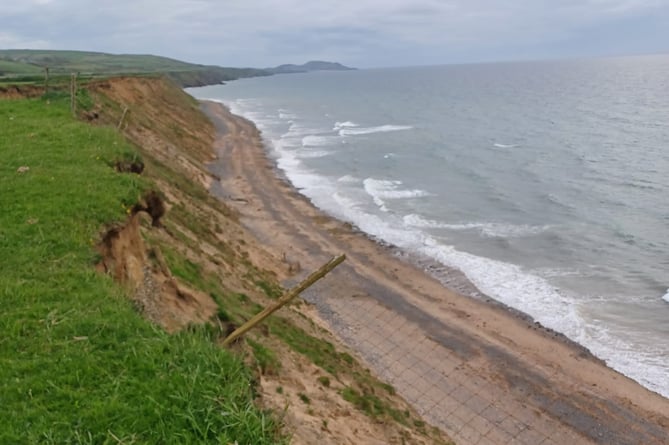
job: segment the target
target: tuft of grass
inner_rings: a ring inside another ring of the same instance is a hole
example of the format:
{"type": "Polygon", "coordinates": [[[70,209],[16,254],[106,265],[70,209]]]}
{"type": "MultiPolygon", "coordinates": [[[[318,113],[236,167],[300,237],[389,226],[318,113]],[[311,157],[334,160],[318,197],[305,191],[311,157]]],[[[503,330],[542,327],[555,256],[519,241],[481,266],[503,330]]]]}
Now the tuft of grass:
{"type": "Polygon", "coordinates": [[[330,381],[329,377],[325,376],[319,376],[317,379],[317,380],[321,385],[325,387],[329,387],[331,382],[330,381]]]}
{"type": "Polygon", "coordinates": [[[267,348],[261,344],[250,339],[247,339],[247,342],[251,348],[255,359],[263,374],[275,374],[281,368],[281,364],[274,352],[267,348]]]}
{"type": "Polygon", "coordinates": [[[270,282],[266,280],[256,280],[255,283],[269,298],[277,299],[283,295],[284,291],[282,287],[275,283],[270,282]]]}
{"type": "Polygon", "coordinates": [[[302,393],[298,393],[298,396],[302,402],[306,404],[310,404],[311,402],[309,398],[306,394],[302,393]]]}
{"type": "Polygon", "coordinates": [[[332,375],[336,376],[339,369],[345,368],[350,364],[353,359],[349,354],[337,352],[333,345],[329,342],[319,339],[308,334],[301,328],[280,317],[271,317],[266,321],[269,326],[271,332],[282,340],[295,351],[304,355],[313,363],[320,367],[332,375]]]}
{"type": "MultiPolygon", "coordinates": [[[[282,444],[276,421],[253,404],[253,376],[236,357],[214,345],[207,328],[195,328],[170,336],[138,315],[120,287],[109,278],[92,270],[96,257],[94,245],[103,229],[110,223],[124,221],[130,208],[151,185],[141,176],[118,173],[104,161],[132,148],[111,129],[90,127],[71,118],[66,100],[37,100],[0,101],[0,121],[3,130],[0,145],[0,239],[0,313],[0,443],[235,443],[282,444]],[[17,171],[22,165],[30,168],[21,174],[17,171]]],[[[195,265],[183,262],[179,274],[191,277],[199,270],[195,265]]]]}
{"type": "Polygon", "coordinates": [[[410,416],[408,411],[401,411],[393,407],[388,403],[377,396],[371,390],[365,389],[359,391],[352,387],[348,386],[341,391],[342,398],[352,404],[358,409],[367,415],[375,419],[387,416],[399,423],[406,426],[410,416]]]}

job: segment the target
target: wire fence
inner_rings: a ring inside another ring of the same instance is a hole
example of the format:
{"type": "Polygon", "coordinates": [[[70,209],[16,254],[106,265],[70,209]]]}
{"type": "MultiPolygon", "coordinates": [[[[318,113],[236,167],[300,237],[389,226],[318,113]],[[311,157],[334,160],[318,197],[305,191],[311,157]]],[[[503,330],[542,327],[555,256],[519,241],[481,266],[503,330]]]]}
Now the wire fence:
{"type": "Polygon", "coordinates": [[[399,394],[416,409],[426,421],[448,433],[456,443],[481,445],[494,444],[559,445],[567,443],[583,443],[583,437],[561,423],[519,400],[511,401],[506,390],[498,383],[485,380],[473,370],[477,363],[476,359],[463,359],[456,349],[468,347],[447,338],[435,338],[433,329],[427,329],[430,320],[412,320],[400,313],[385,306],[369,295],[343,296],[336,293],[336,282],[330,290],[306,292],[305,299],[314,305],[348,346],[358,352],[376,374],[394,387],[399,394]]]}

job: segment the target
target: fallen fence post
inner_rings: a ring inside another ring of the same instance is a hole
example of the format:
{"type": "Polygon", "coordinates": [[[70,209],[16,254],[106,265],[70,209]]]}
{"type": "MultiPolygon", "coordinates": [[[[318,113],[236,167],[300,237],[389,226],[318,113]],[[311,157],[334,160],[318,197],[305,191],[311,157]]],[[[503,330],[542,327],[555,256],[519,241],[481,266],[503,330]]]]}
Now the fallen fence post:
{"type": "Polygon", "coordinates": [[[223,346],[227,346],[235,340],[260,323],[270,315],[282,307],[295,297],[326,275],[345,260],[346,256],[343,254],[333,258],[327,263],[310,275],[297,286],[292,289],[278,300],[275,304],[264,309],[230,334],[223,342],[223,346]]]}

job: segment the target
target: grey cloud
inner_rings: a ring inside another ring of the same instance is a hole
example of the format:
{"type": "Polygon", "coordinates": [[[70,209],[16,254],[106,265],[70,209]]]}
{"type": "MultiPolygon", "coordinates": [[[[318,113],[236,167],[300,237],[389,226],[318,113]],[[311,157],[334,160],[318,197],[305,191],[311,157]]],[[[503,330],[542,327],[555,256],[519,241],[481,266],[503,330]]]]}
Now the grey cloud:
{"type": "Polygon", "coordinates": [[[569,55],[578,45],[579,39],[593,39],[593,32],[607,37],[591,53],[615,53],[617,48],[639,52],[658,50],[659,42],[669,42],[669,5],[667,0],[558,0],[554,1],[522,0],[358,0],[354,2],[289,0],[233,0],[222,2],[211,0],[125,0],[92,2],[81,0],[29,0],[9,2],[0,9],[0,46],[11,47],[28,46],[96,50],[115,52],[150,52],[198,62],[232,65],[263,66],[291,61],[298,62],[314,57],[331,59],[362,66],[457,62],[524,57],[548,57],[569,55]],[[668,23],[660,35],[649,36],[643,24],[646,20],[654,24],[653,29],[662,30],[661,23],[668,23]],[[609,30],[622,25],[631,36],[618,36],[609,30]]]}

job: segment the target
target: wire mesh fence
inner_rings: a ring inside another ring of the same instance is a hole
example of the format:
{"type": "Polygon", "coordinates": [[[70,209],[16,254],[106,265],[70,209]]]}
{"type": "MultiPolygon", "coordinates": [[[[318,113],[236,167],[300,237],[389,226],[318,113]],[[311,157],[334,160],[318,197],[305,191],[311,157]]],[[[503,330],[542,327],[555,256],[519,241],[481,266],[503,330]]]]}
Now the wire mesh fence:
{"type": "Polygon", "coordinates": [[[321,292],[314,290],[306,293],[305,299],[315,306],[342,340],[360,355],[364,362],[382,379],[391,385],[426,421],[448,433],[456,443],[481,445],[494,444],[558,445],[568,443],[583,443],[583,437],[561,423],[520,400],[511,400],[499,383],[485,380],[472,370],[477,364],[476,358],[463,359],[456,349],[469,347],[455,343],[450,338],[435,338],[433,330],[426,329],[429,320],[416,320],[388,307],[366,293],[354,296],[338,295],[335,284],[321,283],[321,292]]]}

